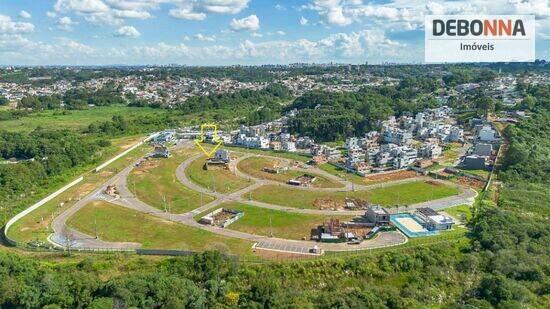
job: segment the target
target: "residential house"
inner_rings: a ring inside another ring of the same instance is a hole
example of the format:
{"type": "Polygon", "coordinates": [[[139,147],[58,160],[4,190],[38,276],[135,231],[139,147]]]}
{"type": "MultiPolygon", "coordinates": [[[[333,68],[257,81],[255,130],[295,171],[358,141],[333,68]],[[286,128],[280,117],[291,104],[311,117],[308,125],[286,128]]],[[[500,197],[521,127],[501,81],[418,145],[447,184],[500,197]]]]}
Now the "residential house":
{"type": "Polygon", "coordinates": [[[493,148],[491,144],[485,143],[477,143],[474,147],[472,153],[473,155],[482,156],[489,156],[492,154],[493,148]]]}
{"type": "Polygon", "coordinates": [[[378,226],[380,225],[384,226],[385,225],[389,225],[390,219],[390,215],[388,211],[384,208],[379,205],[375,205],[371,206],[368,206],[366,211],[365,216],[369,222],[374,223],[378,226]]]}
{"type": "Polygon", "coordinates": [[[487,168],[486,161],[486,157],[482,156],[474,155],[469,155],[464,158],[461,164],[462,168],[467,169],[485,169],[487,168]]]}
{"type": "Polygon", "coordinates": [[[432,209],[427,207],[425,208],[418,208],[416,212],[417,218],[423,222],[421,224],[427,229],[431,231],[447,230],[451,229],[454,223],[453,219],[451,217],[443,215],[432,209]]]}

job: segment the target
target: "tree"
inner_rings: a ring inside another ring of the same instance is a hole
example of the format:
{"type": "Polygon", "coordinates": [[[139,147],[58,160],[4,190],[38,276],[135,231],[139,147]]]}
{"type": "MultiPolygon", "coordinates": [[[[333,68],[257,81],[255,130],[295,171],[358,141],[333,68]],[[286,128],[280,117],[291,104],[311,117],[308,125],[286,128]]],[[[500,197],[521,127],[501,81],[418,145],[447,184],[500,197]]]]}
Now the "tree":
{"type": "Polygon", "coordinates": [[[9,100],[5,97],[1,95],[0,96],[0,106],[3,106],[8,104],[9,102],[9,100]]]}
{"type": "Polygon", "coordinates": [[[492,98],[485,95],[482,95],[475,99],[474,104],[476,108],[477,109],[481,111],[482,111],[484,116],[487,117],[491,111],[494,111],[495,105],[494,101],[492,98]]]}
{"type": "Polygon", "coordinates": [[[528,94],[520,103],[518,107],[518,108],[523,109],[531,110],[535,107],[537,103],[535,98],[532,96],[528,94]]]}

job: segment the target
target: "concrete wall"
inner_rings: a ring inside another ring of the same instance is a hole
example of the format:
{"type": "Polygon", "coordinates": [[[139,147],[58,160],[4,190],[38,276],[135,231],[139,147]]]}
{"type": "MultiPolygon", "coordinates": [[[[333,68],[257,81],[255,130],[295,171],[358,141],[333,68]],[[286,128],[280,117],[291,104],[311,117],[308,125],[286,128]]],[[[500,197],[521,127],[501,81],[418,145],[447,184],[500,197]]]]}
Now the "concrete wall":
{"type": "MultiPolygon", "coordinates": [[[[19,213],[7,222],[4,228],[4,235],[7,242],[12,245],[17,245],[16,241],[9,238],[8,233],[10,227],[16,222],[20,219],[56,197],[75,185],[81,182],[85,178],[81,175],[80,177],[44,198],[39,201],[23,211],[19,213]]],[[[119,154],[102,164],[95,168],[94,171],[99,171],[110,164],[153,138],[159,134],[156,133],[149,136],[142,141],[138,143],[119,154]]]]}
{"type": "Polygon", "coordinates": [[[5,226],[4,230],[4,234],[6,239],[10,244],[16,246],[17,242],[9,238],[8,233],[9,228],[16,222],[23,217],[27,215],[31,212],[37,209],[41,206],[50,201],[59,195],[75,185],[79,183],[83,180],[83,175],[75,180],[58,190],[44,198],[28,208],[23,211],[19,213],[8,221],[5,226]]]}
{"type": "Polygon", "coordinates": [[[152,139],[158,135],[160,133],[156,133],[151,135],[145,139],[143,141],[139,142],[126,150],[114,157],[104,163],[100,165],[94,169],[95,172],[99,172],[99,171],[115,161],[132,151],[140,146],[146,142],[150,141],[152,139]]]}

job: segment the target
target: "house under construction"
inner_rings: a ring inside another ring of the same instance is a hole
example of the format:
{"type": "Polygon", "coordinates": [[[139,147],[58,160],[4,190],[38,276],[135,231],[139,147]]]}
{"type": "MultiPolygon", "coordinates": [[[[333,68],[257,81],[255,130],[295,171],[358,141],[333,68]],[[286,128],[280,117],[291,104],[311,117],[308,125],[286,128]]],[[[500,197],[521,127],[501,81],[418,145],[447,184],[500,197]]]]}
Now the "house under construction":
{"type": "Polygon", "coordinates": [[[229,164],[231,160],[230,154],[229,150],[221,149],[216,151],[214,157],[208,159],[204,166],[205,171],[206,170],[221,169],[229,169],[229,164]]]}

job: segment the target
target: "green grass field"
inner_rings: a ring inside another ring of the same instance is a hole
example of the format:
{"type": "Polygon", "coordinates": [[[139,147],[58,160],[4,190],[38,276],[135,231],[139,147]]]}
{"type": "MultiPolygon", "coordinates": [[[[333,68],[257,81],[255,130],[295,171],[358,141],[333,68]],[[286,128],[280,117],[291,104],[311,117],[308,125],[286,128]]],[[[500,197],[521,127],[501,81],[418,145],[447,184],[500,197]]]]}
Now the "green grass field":
{"type": "MultiPolygon", "coordinates": [[[[261,169],[267,166],[272,168],[274,164],[278,164],[279,160],[265,157],[251,157],[241,161],[237,166],[239,170],[254,177],[262,179],[266,179],[285,183],[290,180],[304,174],[304,172],[294,170],[290,170],[277,174],[266,172],[261,169]]],[[[328,188],[332,188],[343,187],[343,184],[332,180],[322,176],[311,173],[317,177],[316,181],[313,183],[313,187],[328,188]]],[[[280,163],[284,165],[284,162],[280,163]]]]}
{"type": "Polygon", "coordinates": [[[443,210],[445,212],[464,223],[468,222],[472,217],[472,207],[469,205],[459,205],[453,207],[447,208],[443,210]]]}
{"type": "Polygon", "coordinates": [[[190,153],[185,151],[178,151],[173,153],[172,157],[165,159],[166,158],[153,159],[132,171],[128,178],[128,187],[142,201],[161,210],[165,209],[164,199],[169,206],[172,213],[181,213],[189,211],[209,202],[213,200],[214,198],[205,194],[202,194],[184,186],[176,177],[175,172],[177,168],[184,160],[190,156],[190,153]]]}
{"type": "Polygon", "coordinates": [[[186,226],[182,224],[169,221],[106,202],[98,201],[87,205],[70,218],[67,223],[71,227],[89,235],[95,235],[96,225],[98,234],[101,240],[119,242],[134,242],[141,243],[143,248],[192,250],[197,251],[215,249],[231,254],[246,254],[251,252],[252,243],[238,239],[223,237],[204,230],[186,226]]]}
{"type": "Polygon", "coordinates": [[[218,168],[210,170],[206,170],[203,168],[206,161],[206,157],[201,157],[190,164],[185,171],[188,178],[199,185],[221,193],[228,193],[237,191],[252,184],[248,179],[244,179],[237,176],[230,171],[225,169],[218,168]]]}
{"type": "Polygon", "coordinates": [[[123,115],[129,118],[145,115],[160,115],[166,113],[165,110],[149,108],[144,108],[121,106],[105,106],[103,107],[96,107],[83,110],[54,110],[38,112],[13,120],[0,121],[0,130],[15,131],[31,131],[39,126],[47,128],[57,128],[80,129],[87,127],[91,123],[99,121],[104,121],[111,120],[113,115],[123,115]]]}
{"type": "Polygon", "coordinates": [[[273,185],[263,186],[253,191],[250,195],[246,194],[245,198],[251,197],[253,200],[285,206],[299,208],[314,208],[314,201],[317,199],[325,199],[330,198],[331,200],[343,203],[346,197],[366,200],[371,203],[378,204],[388,207],[392,207],[398,204],[405,205],[433,200],[459,194],[459,189],[453,186],[440,184],[435,184],[422,181],[416,181],[365,191],[345,192],[341,191],[337,192],[321,192],[309,191],[273,185]]]}
{"type": "MultiPolygon", "coordinates": [[[[259,235],[298,240],[304,238],[309,239],[311,230],[321,224],[326,220],[331,218],[328,216],[293,213],[283,211],[273,210],[234,202],[222,204],[219,208],[226,208],[243,211],[245,215],[227,228],[229,229],[259,235]]],[[[345,216],[331,216],[334,218],[338,218],[342,220],[349,220],[353,217],[345,216]]],[[[204,215],[204,213],[194,217],[198,220],[204,215]]],[[[208,212],[214,211],[210,209],[208,212]]]]}
{"type": "Polygon", "coordinates": [[[364,185],[367,183],[364,177],[362,177],[354,173],[351,173],[344,170],[343,169],[328,163],[326,163],[321,165],[320,164],[319,168],[331,174],[354,183],[357,184],[364,185]]]}
{"type": "Polygon", "coordinates": [[[438,159],[439,164],[443,166],[454,166],[454,163],[459,159],[460,155],[460,150],[462,146],[460,143],[451,143],[448,149],[444,150],[442,154],[438,159]]]}
{"type": "Polygon", "coordinates": [[[303,162],[310,161],[311,157],[297,153],[281,151],[267,150],[247,148],[234,146],[224,145],[224,148],[237,152],[250,153],[254,154],[258,154],[277,157],[303,162]]]}
{"type": "Polygon", "coordinates": [[[486,179],[489,177],[490,171],[478,169],[477,170],[465,169],[461,169],[461,171],[467,174],[478,176],[482,177],[482,178],[486,179]]]}

